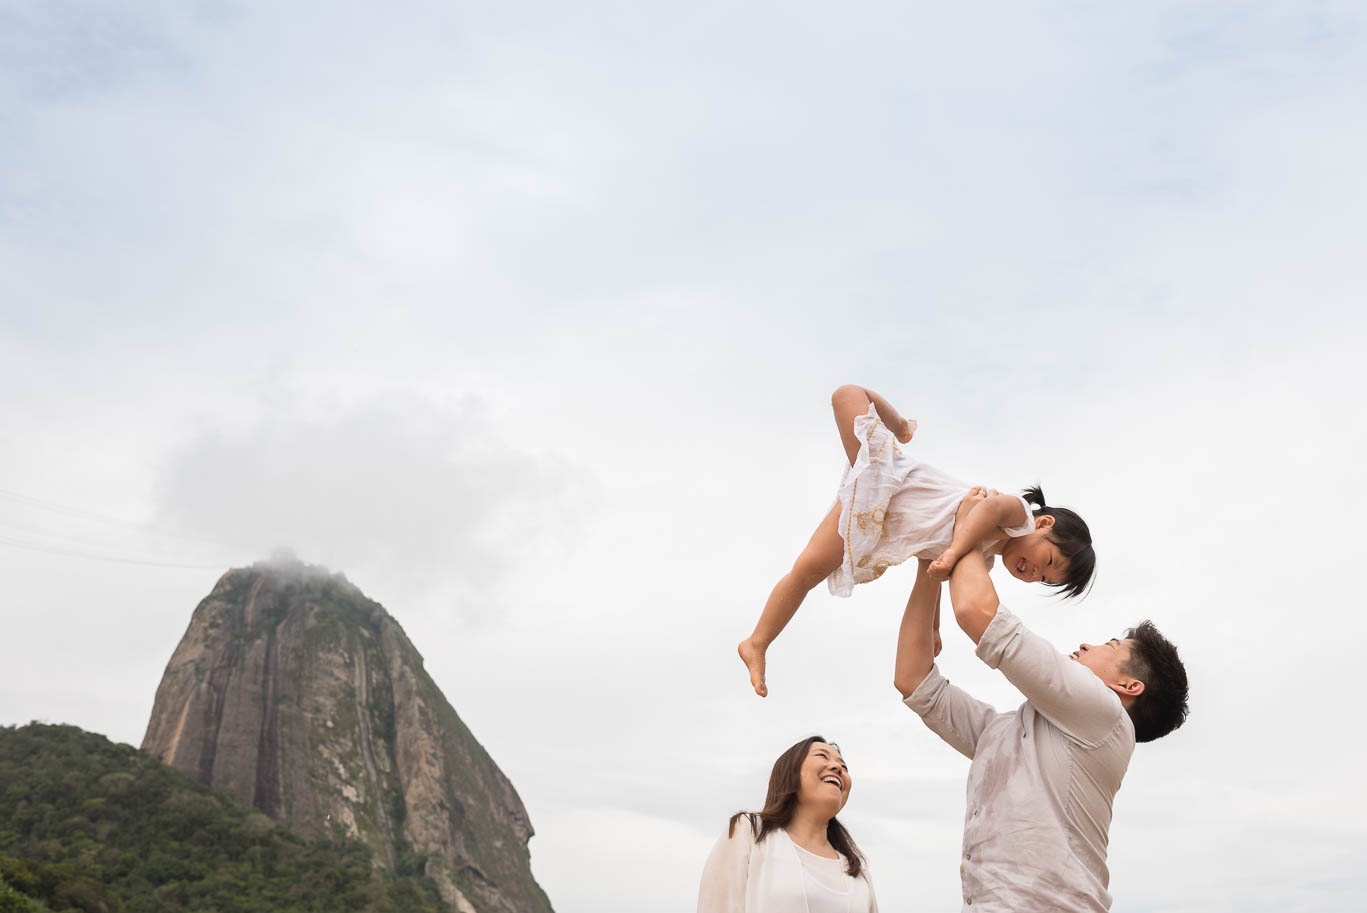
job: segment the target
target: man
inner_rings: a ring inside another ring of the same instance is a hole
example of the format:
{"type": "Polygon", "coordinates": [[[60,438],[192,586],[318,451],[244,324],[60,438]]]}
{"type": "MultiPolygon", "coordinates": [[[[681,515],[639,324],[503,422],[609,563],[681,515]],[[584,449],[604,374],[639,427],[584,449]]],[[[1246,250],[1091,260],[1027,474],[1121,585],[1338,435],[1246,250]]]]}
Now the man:
{"type": "MultiPolygon", "coordinates": [[[[950,596],[957,622],[977,645],[977,657],[1002,672],[1027,700],[1014,712],[1001,713],[950,684],[934,665],[934,621],[941,588],[927,576],[928,561],[923,560],[900,630],[894,683],[906,702],[938,736],[971,759],[961,866],[964,912],[1108,911],[1111,903],[1106,852],[1112,805],[1136,743],[1159,738],[1181,725],[1187,714],[1187,676],[1175,648],[1147,620],[1120,638],[1099,645],[1083,644],[1070,657],[1060,653],[1000,605],[981,553],[975,550],[960,559],[949,580],[950,596]]],[[[961,506],[959,518],[985,494],[976,488],[961,506]]]]}

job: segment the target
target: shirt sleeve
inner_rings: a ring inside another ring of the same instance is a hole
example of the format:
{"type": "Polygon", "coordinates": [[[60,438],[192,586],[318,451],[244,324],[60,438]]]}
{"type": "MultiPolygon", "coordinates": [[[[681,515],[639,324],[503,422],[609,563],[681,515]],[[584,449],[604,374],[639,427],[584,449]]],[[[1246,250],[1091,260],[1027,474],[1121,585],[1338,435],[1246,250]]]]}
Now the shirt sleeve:
{"type": "Polygon", "coordinates": [[[934,665],[913,693],[904,699],[904,704],[921,716],[925,725],[956,750],[970,759],[974,757],[978,740],[990,721],[998,715],[998,711],[990,705],[973,697],[950,683],[934,665]]]}
{"type": "Polygon", "coordinates": [[[1002,528],[1002,532],[1006,533],[1009,537],[1018,537],[1030,534],[1035,531],[1035,520],[1032,506],[1023,496],[1017,495],[1017,498],[1025,509],[1025,519],[1024,523],[1016,527],[1002,528]]]}
{"type": "Polygon", "coordinates": [[[1110,735],[1124,709],[1118,696],[1088,668],[1062,654],[1047,641],[1027,629],[1019,619],[1000,605],[977,645],[976,654],[990,667],[999,670],[1029,701],[1037,711],[1072,739],[1088,747],[1093,747],[1110,735]]]}
{"type": "Polygon", "coordinates": [[[723,834],[712,850],[703,868],[698,898],[697,913],[744,913],[750,854],[754,844],[753,833],[748,816],[742,815],[737,821],[732,835],[723,834]]]}

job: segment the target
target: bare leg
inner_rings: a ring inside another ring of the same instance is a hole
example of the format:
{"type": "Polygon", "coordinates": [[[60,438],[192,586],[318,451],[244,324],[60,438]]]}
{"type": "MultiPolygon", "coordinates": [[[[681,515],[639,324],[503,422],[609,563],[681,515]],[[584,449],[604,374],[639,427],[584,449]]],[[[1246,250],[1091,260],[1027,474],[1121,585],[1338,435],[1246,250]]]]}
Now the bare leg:
{"type": "Polygon", "coordinates": [[[832,404],[836,421],[848,460],[852,465],[858,455],[861,441],[854,433],[853,424],[855,418],[866,413],[869,405],[873,404],[880,419],[902,444],[911,441],[917,422],[903,418],[889,402],[877,393],[855,385],[843,385],[832,394],[832,404]]]}
{"type": "Polygon", "coordinates": [[[768,696],[765,681],[765,653],[769,645],[788,624],[809,591],[840,567],[843,557],[844,543],[839,534],[838,526],[841,508],[837,503],[822,521],[789,572],[780,579],[773,589],[751,636],[739,644],[738,653],[748,668],[752,686],[761,697],[768,696]]]}

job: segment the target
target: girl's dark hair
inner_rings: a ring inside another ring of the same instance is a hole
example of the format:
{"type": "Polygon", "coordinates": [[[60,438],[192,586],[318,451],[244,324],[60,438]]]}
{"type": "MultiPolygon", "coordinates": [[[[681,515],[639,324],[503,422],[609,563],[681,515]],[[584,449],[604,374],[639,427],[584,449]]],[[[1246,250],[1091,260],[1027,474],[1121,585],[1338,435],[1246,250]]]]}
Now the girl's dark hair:
{"type": "MultiPolygon", "coordinates": [[[[796,743],[779,756],[772,768],[764,808],[758,812],[736,812],[729,820],[728,837],[733,836],[737,822],[743,815],[749,818],[757,845],[772,831],[786,828],[791,822],[797,809],[801,769],[812,744],[820,742],[836,746],[820,735],[815,735],[796,743]]],[[[833,848],[847,859],[846,873],[854,878],[860,874],[864,860],[862,854],[842,824],[833,816],[827,824],[827,838],[833,848]]]]}
{"type": "Polygon", "coordinates": [[[1035,507],[1032,514],[1035,518],[1046,516],[1054,518],[1053,526],[1044,531],[1046,536],[1059,550],[1069,564],[1064,581],[1049,586],[1060,587],[1065,598],[1082,596],[1089,587],[1095,572],[1095,555],[1088,526],[1076,512],[1065,508],[1047,507],[1041,487],[1035,486],[1022,491],[1023,497],[1035,507]]]}

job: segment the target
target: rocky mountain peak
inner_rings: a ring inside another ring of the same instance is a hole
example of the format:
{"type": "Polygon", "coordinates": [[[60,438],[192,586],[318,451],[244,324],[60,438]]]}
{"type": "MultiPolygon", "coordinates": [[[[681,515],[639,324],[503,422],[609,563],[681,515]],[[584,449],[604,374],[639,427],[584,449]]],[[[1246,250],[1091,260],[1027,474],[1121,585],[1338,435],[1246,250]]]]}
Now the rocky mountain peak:
{"type": "Polygon", "coordinates": [[[464,913],[550,913],[550,903],[531,875],[527,845],[533,830],[518,794],[424,670],[422,658],[392,616],[342,576],[282,555],[269,561],[226,572],[198,607],[161,680],[142,747],[159,759],[259,809],[300,834],[364,840],[393,869],[423,866],[449,904],[464,913]]]}

